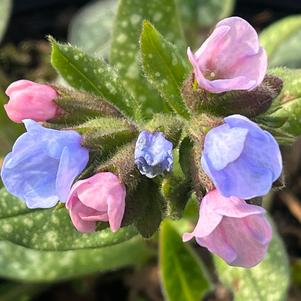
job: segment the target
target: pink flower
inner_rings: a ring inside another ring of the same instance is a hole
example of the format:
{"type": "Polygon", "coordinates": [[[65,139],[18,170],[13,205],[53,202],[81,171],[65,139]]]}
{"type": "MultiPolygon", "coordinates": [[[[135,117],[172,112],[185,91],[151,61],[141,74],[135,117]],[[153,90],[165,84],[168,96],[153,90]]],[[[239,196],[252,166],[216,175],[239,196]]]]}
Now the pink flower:
{"type": "Polygon", "coordinates": [[[14,82],[7,88],[6,93],[10,98],[8,103],[4,107],[6,111],[8,116],[11,120],[15,122],[20,123],[25,119],[31,119],[35,121],[45,121],[53,118],[57,116],[58,112],[58,107],[53,101],[57,96],[56,91],[51,87],[47,85],[43,84],[39,84],[31,81],[25,80],[20,80],[15,82],[14,82]]]}
{"type": "Polygon", "coordinates": [[[230,265],[250,268],[262,261],[268,248],[269,243],[272,237],[272,230],[270,225],[264,215],[265,211],[262,207],[247,204],[245,201],[235,197],[226,198],[219,194],[218,190],[212,190],[203,199],[200,206],[199,217],[198,223],[192,233],[185,233],[183,236],[183,241],[188,241],[194,236],[198,244],[206,248],[211,252],[223,258],[230,265]]]}
{"type": "Polygon", "coordinates": [[[77,230],[81,232],[91,232],[95,231],[97,221],[109,222],[111,230],[115,232],[120,228],[121,222],[124,214],[125,206],[126,189],[117,176],[110,172],[101,172],[87,179],[76,182],[71,189],[66,205],[67,208],[71,217],[72,222],[77,230]]]}
{"type": "Polygon", "coordinates": [[[188,57],[193,66],[195,77],[200,87],[212,93],[219,93],[234,90],[251,90],[260,85],[265,75],[267,68],[267,56],[265,51],[259,44],[258,36],[254,28],[248,22],[241,18],[237,17],[230,17],[219,22],[212,33],[209,37],[194,54],[189,47],[187,51],[188,57]]]}

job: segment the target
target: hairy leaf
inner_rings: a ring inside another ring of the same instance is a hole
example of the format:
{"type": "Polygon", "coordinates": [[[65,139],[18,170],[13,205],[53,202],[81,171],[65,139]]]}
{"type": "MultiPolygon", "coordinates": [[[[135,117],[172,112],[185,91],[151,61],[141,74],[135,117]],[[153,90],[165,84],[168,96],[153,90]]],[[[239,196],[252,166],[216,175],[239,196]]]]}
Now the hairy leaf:
{"type": "Polygon", "coordinates": [[[52,46],[51,63],[61,76],[73,87],[80,90],[92,93],[92,94],[103,97],[114,105],[127,116],[134,117],[139,109],[135,101],[127,92],[123,86],[115,70],[103,60],[86,54],[80,50],[70,45],[57,43],[54,39],[50,38],[52,46]]]}
{"type": "Polygon", "coordinates": [[[178,46],[184,46],[183,37],[174,0],[150,0],[146,1],[136,0],[120,0],[117,14],[115,21],[112,40],[111,57],[111,63],[117,67],[126,86],[142,105],[144,117],[150,117],[153,112],[169,111],[168,105],[166,106],[157,92],[145,80],[139,63],[140,59],[139,54],[139,39],[142,27],[142,23],[144,19],[151,21],[169,41],[174,43],[178,46]]]}
{"type": "Polygon", "coordinates": [[[176,47],[171,44],[161,36],[161,35],[149,22],[145,21],[143,25],[143,29],[140,40],[141,48],[141,53],[144,71],[148,79],[151,83],[159,92],[172,109],[181,116],[188,118],[189,114],[184,101],[182,98],[180,90],[183,82],[187,76],[190,69],[182,59],[177,50],[176,47]]]}

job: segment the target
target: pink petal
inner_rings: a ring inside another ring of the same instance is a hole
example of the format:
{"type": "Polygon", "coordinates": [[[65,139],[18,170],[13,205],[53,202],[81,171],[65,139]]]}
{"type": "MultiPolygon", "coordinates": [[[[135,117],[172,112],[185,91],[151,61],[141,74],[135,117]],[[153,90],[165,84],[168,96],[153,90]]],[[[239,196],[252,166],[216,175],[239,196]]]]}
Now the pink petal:
{"type": "Polygon", "coordinates": [[[75,202],[75,203],[71,210],[69,210],[70,216],[73,224],[78,231],[83,233],[94,232],[96,228],[96,222],[94,221],[86,221],[81,218],[80,215],[88,215],[90,214],[92,209],[85,206],[81,203],[79,202],[75,202]]]}
{"type": "Polygon", "coordinates": [[[188,48],[188,58],[193,66],[195,77],[200,87],[212,93],[220,93],[233,90],[251,90],[260,85],[265,75],[267,68],[267,57],[265,51],[259,45],[258,35],[253,27],[246,21],[238,17],[231,17],[220,21],[212,33],[194,55],[188,48]],[[212,73],[213,78],[209,77],[212,73]]]}
{"type": "Polygon", "coordinates": [[[45,121],[54,118],[58,113],[58,107],[53,101],[57,96],[56,91],[51,87],[47,85],[39,84],[28,81],[22,80],[13,83],[7,88],[6,93],[10,98],[9,102],[4,106],[9,118],[14,121],[19,123],[26,119],[31,119],[37,121],[45,121]]]}

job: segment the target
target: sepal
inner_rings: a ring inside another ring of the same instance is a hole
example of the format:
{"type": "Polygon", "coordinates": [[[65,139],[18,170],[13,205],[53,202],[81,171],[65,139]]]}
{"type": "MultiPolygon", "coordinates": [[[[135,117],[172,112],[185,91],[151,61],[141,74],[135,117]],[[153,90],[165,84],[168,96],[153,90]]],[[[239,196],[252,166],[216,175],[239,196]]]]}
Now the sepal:
{"type": "Polygon", "coordinates": [[[184,124],[183,120],[180,118],[175,116],[175,115],[164,114],[160,113],[162,114],[155,114],[151,120],[145,125],[145,129],[148,131],[153,132],[159,131],[164,133],[165,138],[172,142],[174,147],[175,148],[178,144],[181,137],[182,131],[184,124]]]}
{"type": "Polygon", "coordinates": [[[70,125],[75,124],[79,124],[92,118],[104,116],[109,117],[121,118],[123,116],[119,110],[111,104],[102,98],[93,95],[86,92],[77,91],[69,89],[59,86],[52,86],[56,91],[58,93],[58,97],[55,99],[55,103],[61,108],[61,115],[49,122],[56,123],[62,123],[70,125]]]}
{"type": "Polygon", "coordinates": [[[182,94],[188,107],[195,113],[209,112],[210,113],[219,116],[225,116],[235,114],[240,114],[249,117],[254,117],[267,111],[273,102],[273,99],[277,97],[281,91],[283,84],[281,79],[273,75],[267,75],[260,86],[251,91],[244,90],[234,91],[217,94],[210,93],[198,87],[193,74],[191,74],[184,83],[182,89],[182,94]]]}
{"type": "Polygon", "coordinates": [[[108,150],[110,151],[121,145],[122,145],[130,141],[136,137],[138,132],[136,126],[125,119],[110,117],[98,117],[73,128],[81,134],[83,138],[82,145],[90,149],[95,150],[108,150]]]}

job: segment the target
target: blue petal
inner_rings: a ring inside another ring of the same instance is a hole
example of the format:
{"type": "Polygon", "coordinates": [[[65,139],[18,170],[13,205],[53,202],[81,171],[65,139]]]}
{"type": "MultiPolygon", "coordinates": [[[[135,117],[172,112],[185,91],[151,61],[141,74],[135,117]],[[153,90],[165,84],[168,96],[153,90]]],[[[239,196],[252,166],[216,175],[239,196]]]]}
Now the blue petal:
{"type": "Polygon", "coordinates": [[[204,155],[208,156],[208,158],[215,170],[220,170],[226,167],[230,163],[236,160],[241,154],[243,150],[246,137],[248,133],[248,130],[240,127],[235,128],[231,128],[226,124],[224,124],[215,128],[214,128],[209,131],[205,138],[204,147],[204,155]]]}
{"type": "Polygon", "coordinates": [[[56,173],[59,161],[50,158],[43,153],[37,154],[33,154],[33,156],[27,156],[27,159],[20,164],[13,167],[14,168],[7,167],[7,162],[14,161],[14,154],[10,153],[5,158],[1,172],[1,176],[6,189],[12,194],[25,201],[29,208],[46,208],[54,206],[58,199],[55,190],[56,173]]]}
{"type": "Polygon", "coordinates": [[[141,174],[145,175],[150,178],[152,178],[163,173],[165,171],[169,171],[172,169],[173,161],[173,153],[172,155],[173,144],[165,138],[163,134],[160,132],[151,133],[146,131],[142,131],[139,136],[136,143],[135,154],[135,162],[141,174]]]}
{"type": "Polygon", "coordinates": [[[76,131],[61,131],[44,128],[36,122],[29,120],[25,120],[24,123],[28,132],[22,135],[17,139],[13,148],[12,152],[7,155],[2,165],[1,176],[4,184],[8,191],[25,202],[29,208],[46,208],[54,206],[61,196],[64,202],[74,179],[84,168],[88,161],[88,150],[81,146],[81,137],[76,131]]]}
{"type": "Polygon", "coordinates": [[[83,170],[86,166],[88,162],[89,158],[89,153],[87,149],[83,147],[77,146],[69,147],[69,148],[65,147],[61,155],[60,162],[58,169],[56,181],[56,190],[58,195],[61,202],[65,202],[71,189],[72,184],[74,180],[83,170]]]}
{"type": "Polygon", "coordinates": [[[258,196],[262,196],[268,193],[271,187],[272,183],[272,174],[270,170],[259,166],[253,165],[243,154],[239,159],[232,163],[231,163],[225,168],[223,170],[217,171],[213,168],[210,161],[206,160],[207,166],[210,171],[211,177],[215,185],[222,195],[226,197],[235,196],[244,199],[250,199],[258,196]]]}

